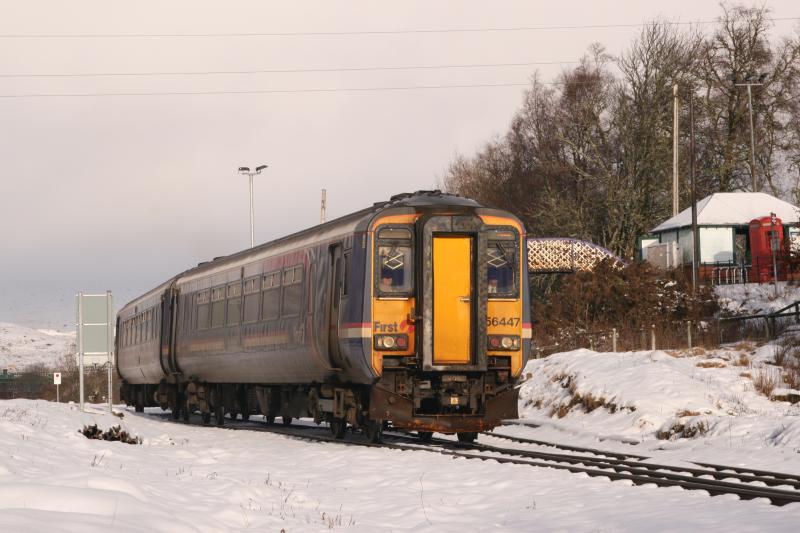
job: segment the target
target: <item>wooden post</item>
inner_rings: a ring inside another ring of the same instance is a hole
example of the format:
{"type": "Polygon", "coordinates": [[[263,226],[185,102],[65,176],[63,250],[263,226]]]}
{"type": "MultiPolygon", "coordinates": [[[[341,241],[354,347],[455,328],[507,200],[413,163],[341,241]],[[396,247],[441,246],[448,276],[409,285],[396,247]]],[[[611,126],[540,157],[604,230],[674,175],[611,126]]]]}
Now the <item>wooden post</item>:
{"type": "Polygon", "coordinates": [[[689,349],[692,349],[692,333],[691,326],[692,322],[691,321],[687,321],[687,345],[689,349]]]}
{"type": "Polygon", "coordinates": [[[656,350],[656,339],[655,326],[653,323],[651,326],[651,350],[656,350]]]}
{"type": "Polygon", "coordinates": [[[612,350],[613,352],[617,352],[617,330],[616,328],[612,328],[612,350]]]}

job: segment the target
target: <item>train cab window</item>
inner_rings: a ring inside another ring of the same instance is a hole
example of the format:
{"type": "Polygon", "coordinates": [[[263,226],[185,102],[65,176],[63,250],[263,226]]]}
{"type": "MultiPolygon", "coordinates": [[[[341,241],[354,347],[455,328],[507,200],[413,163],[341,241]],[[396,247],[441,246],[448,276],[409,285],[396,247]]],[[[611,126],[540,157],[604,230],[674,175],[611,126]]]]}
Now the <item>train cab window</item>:
{"type": "Polygon", "coordinates": [[[260,288],[258,284],[260,278],[256,277],[244,281],[243,291],[244,295],[243,318],[243,323],[249,323],[256,322],[259,316],[260,288]]]}
{"type": "Polygon", "coordinates": [[[413,262],[411,232],[409,228],[381,228],[378,233],[378,242],[376,258],[376,283],[379,296],[409,296],[413,288],[413,262]]]}
{"type": "Polygon", "coordinates": [[[210,295],[208,289],[197,293],[195,297],[196,309],[195,317],[196,321],[195,325],[195,329],[207,329],[209,325],[210,307],[210,295]]]}
{"type": "Polygon", "coordinates": [[[489,232],[487,243],[487,253],[486,257],[487,269],[487,280],[488,294],[490,298],[515,298],[518,294],[518,261],[517,256],[518,242],[517,233],[512,230],[498,230],[489,232]]]}
{"type": "Polygon", "coordinates": [[[227,285],[227,325],[237,325],[241,320],[242,290],[241,284],[237,282],[237,283],[227,285]]]}
{"type": "Polygon", "coordinates": [[[280,297],[281,275],[281,271],[276,271],[264,274],[262,285],[262,320],[273,320],[279,318],[280,308],[280,297]]]}
{"type": "Polygon", "coordinates": [[[225,321],[225,287],[217,287],[211,289],[211,327],[214,328],[223,326],[225,321]]]}
{"type": "Polygon", "coordinates": [[[282,316],[295,316],[299,315],[302,308],[303,284],[303,265],[298,265],[284,270],[283,275],[283,287],[282,316]]]}

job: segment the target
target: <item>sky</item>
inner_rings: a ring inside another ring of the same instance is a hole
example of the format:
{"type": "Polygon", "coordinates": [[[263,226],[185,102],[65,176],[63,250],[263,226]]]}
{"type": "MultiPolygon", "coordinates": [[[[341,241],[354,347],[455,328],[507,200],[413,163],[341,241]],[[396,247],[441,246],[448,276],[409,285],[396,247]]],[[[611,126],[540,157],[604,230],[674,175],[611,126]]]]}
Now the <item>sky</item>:
{"type": "MultiPolygon", "coordinates": [[[[593,42],[601,42],[612,55],[621,53],[646,23],[657,18],[685,23],[712,20],[721,13],[717,1],[677,0],[667,3],[626,1],[424,2],[242,2],[221,4],[201,1],[80,2],[0,0],[0,320],[41,327],[73,328],[75,292],[113,292],[119,305],[200,261],[249,247],[249,179],[236,173],[239,166],[269,165],[255,180],[255,241],[264,242],[319,223],[320,189],[327,189],[328,219],[345,214],[402,192],[435,188],[456,153],[471,154],[490,138],[504,133],[534,72],[548,82],[579,59],[593,42]]],[[[800,10],[792,0],[766,1],[774,17],[800,17],[800,10]]],[[[775,21],[774,35],[790,34],[798,21],[775,21]]]]}

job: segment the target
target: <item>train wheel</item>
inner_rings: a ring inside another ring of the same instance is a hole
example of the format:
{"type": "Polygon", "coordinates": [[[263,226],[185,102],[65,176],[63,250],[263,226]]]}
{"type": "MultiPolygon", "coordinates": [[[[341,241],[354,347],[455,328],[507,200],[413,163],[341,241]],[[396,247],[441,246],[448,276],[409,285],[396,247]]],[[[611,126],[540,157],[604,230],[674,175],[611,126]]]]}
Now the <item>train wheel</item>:
{"type": "Polygon", "coordinates": [[[242,387],[238,393],[238,405],[241,412],[241,416],[243,421],[248,421],[249,419],[250,413],[248,401],[248,394],[246,388],[242,387]]]}
{"type": "Polygon", "coordinates": [[[369,442],[374,443],[379,443],[382,441],[383,425],[380,421],[374,421],[368,420],[365,424],[363,429],[366,436],[369,442]]]}
{"type": "Polygon", "coordinates": [[[265,420],[267,425],[273,425],[275,421],[275,415],[266,415],[265,420]]]}
{"type": "Polygon", "coordinates": [[[469,444],[474,443],[477,438],[477,432],[459,432],[457,435],[459,442],[469,444]]]}
{"type": "Polygon", "coordinates": [[[423,431],[421,431],[417,432],[420,441],[424,443],[430,443],[431,441],[433,436],[433,432],[423,431]]]}
{"type": "Polygon", "coordinates": [[[335,438],[340,440],[344,438],[346,433],[347,427],[347,422],[341,419],[333,419],[330,423],[330,429],[332,434],[335,438]]]}
{"type": "Polygon", "coordinates": [[[236,419],[238,415],[237,411],[235,409],[228,412],[231,419],[232,420],[236,420],[236,419]]]}
{"type": "Polygon", "coordinates": [[[214,407],[214,411],[215,423],[219,426],[223,426],[225,418],[224,415],[224,407],[222,403],[220,397],[219,399],[220,401],[216,401],[214,407]]]}
{"type": "Polygon", "coordinates": [[[140,413],[144,411],[144,392],[142,389],[138,389],[135,394],[135,401],[134,403],[135,411],[140,413]]]}
{"type": "Polygon", "coordinates": [[[181,417],[184,422],[188,422],[190,417],[190,409],[185,397],[181,397],[179,403],[181,411],[181,417]]]}
{"type": "Polygon", "coordinates": [[[292,417],[288,416],[282,416],[282,424],[285,426],[290,426],[292,422],[292,417]]]}
{"type": "Polygon", "coordinates": [[[180,416],[180,409],[178,405],[178,396],[176,391],[171,387],[168,393],[168,401],[169,407],[171,411],[171,420],[178,420],[180,416]]]}
{"type": "Polygon", "coordinates": [[[210,423],[211,417],[211,413],[209,412],[202,412],[201,415],[201,419],[203,424],[206,425],[210,423]]]}

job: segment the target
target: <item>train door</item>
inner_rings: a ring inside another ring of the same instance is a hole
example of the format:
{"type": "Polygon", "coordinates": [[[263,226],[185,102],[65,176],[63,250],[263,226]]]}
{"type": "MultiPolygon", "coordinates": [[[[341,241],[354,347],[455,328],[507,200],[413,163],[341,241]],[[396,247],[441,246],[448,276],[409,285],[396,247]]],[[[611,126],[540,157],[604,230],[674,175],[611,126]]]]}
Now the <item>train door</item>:
{"type": "Polygon", "coordinates": [[[339,335],[340,317],[340,309],[342,286],[343,263],[342,248],[341,243],[337,243],[329,247],[330,260],[329,269],[329,281],[328,285],[329,295],[328,301],[327,324],[328,352],[331,365],[336,368],[341,368],[342,358],[339,335]]]}
{"type": "Polygon", "coordinates": [[[472,359],[472,349],[471,334],[473,319],[473,291],[472,284],[473,274],[474,238],[470,236],[433,235],[433,344],[434,364],[468,364],[472,359]]]}
{"type": "Polygon", "coordinates": [[[175,350],[176,319],[177,315],[178,295],[178,290],[174,288],[170,288],[162,295],[161,310],[160,360],[162,368],[167,375],[173,375],[179,373],[177,365],[175,350]]]}
{"type": "Polygon", "coordinates": [[[421,239],[422,247],[420,275],[422,317],[421,332],[422,364],[426,370],[444,370],[456,368],[460,370],[484,370],[486,363],[485,351],[478,348],[486,345],[486,298],[487,290],[485,262],[478,260],[486,246],[486,236],[482,220],[478,217],[469,215],[433,216],[423,222],[421,239]]]}

